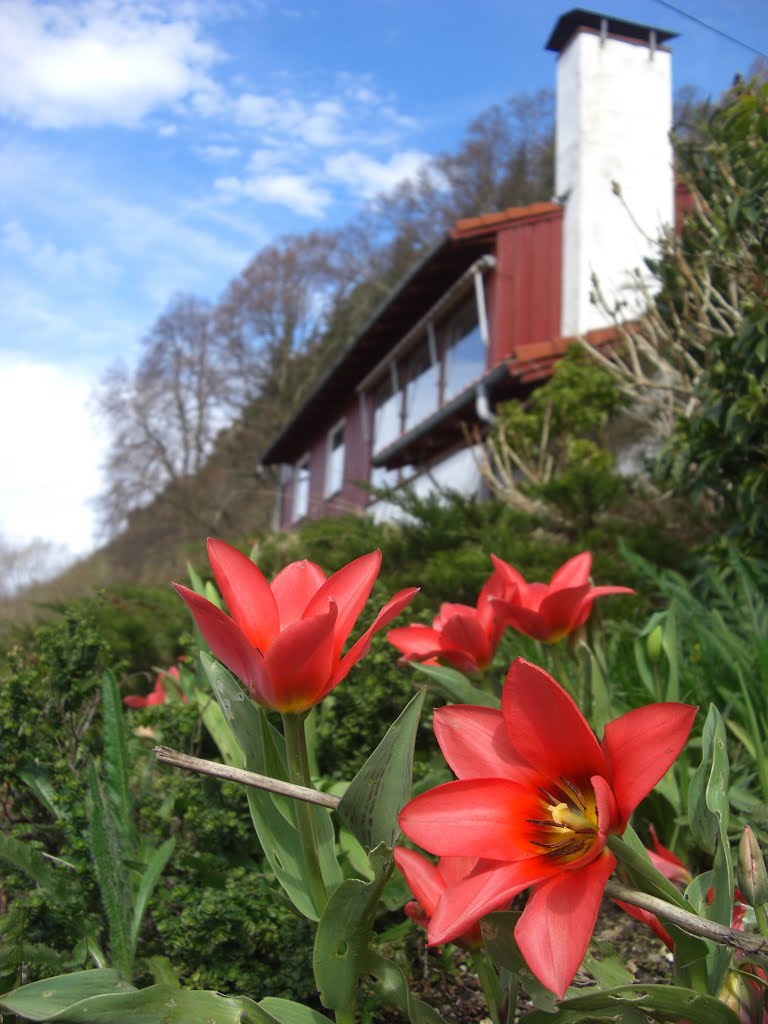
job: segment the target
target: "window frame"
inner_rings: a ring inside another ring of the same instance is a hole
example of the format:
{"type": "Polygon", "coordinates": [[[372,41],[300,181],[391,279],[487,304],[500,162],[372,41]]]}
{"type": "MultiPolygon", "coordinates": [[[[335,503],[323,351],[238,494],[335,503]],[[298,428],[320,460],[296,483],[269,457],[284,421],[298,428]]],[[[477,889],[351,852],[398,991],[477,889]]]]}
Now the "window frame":
{"type": "Polygon", "coordinates": [[[344,486],[347,450],[346,439],[346,418],[340,418],[330,429],[327,436],[326,449],[324,492],[324,498],[329,499],[342,492],[344,486]],[[340,446],[342,450],[340,476],[337,482],[332,477],[334,450],[334,439],[341,432],[341,442],[340,446]]]}
{"type": "Polygon", "coordinates": [[[293,471],[291,517],[291,522],[295,523],[309,516],[311,476],[310,454],[306,453],[294,464],[293,471]],[[301,496],[303,508],[299,507],[299,496],[301,496]]]}

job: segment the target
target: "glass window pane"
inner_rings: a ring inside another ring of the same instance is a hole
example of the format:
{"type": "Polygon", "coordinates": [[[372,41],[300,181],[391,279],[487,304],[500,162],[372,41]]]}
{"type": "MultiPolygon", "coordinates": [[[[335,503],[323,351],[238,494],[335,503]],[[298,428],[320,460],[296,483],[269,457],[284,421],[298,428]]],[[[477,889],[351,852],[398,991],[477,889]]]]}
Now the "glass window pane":
{"type": "Polygon", "coordinates": [[[329,435],[325,490],[326,497],[341,491],[343,486],[345,458],[345,431],[344,424],[339,424],[329,435]]]}
{"type": "Polygon", "coordinates": [[[295,470],[293,496],[293,520],[295,521],[304,517],[308,514],[309,506],[310,477],[309,460],[306,458],[296,465],[295,470]]]}
{"type": "Polygon", "coordinates": [[[435,411],[438,405],[439,365],[431,362],[428,346],[425,340],[409,357],[406,369],[406,403],[405,430],[409,429],[435,411]]]}
{"type": "Polygon", "coordinates": [[[376,391],[374,397],[373,452],[380,451],[399,437],[400,433],[400,418],[401,396],[399,391],[393,389],[391,378],[388,374],[376,391]]]}
{"type": "Polygon", "coordinates": [[[445,347],[445,357],[444,400],[449,400],[483,375],[486,368],[486,350],[481,336],[475,302],[472,300],[465,305],[447,325],[445,347]]]}

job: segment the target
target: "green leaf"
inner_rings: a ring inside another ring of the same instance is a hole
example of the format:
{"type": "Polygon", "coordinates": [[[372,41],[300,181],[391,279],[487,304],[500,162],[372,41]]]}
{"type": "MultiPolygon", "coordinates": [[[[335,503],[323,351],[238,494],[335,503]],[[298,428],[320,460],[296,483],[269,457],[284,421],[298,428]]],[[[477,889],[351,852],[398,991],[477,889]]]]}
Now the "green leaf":
{"type": "Polygon", "coordinates": [[[106,780],[106,786],[115,816],[115,822],[127,848],[132,848],[135,843],[132,815],[132,803],[130,791],[130,771],[122,710],[122,704],[117,683],[113,673],[107,670],[102,677],[102,698],[103,770],[106,780]]]}
{"type": "Polygon", "coordinates": [[[129,938],[130,948],[135,950],[138,940],[139,933],[146,908],[153,891],[175,847],[175,838],[170,838],[152,853],[139,882],[133,901],[133,913],[129,938]]]}
{"type": "Polygon", "coordinates": [[[76,972],[28,984],[0,997],[0,1007],[32,1021],[45,1021],[75,1003],[96,995],[111,994],[117,991],[133,990],[131,985],[121,981],[117,971],[110,968],[76,972]]]}
{"type": "Polygon", "coordinates": [[[529,968],[519,948],[514,935],[514,931],[523,911],[499,911],[488,914],[481,919],[481,928],[485,948],[493,961],[516,977],[536,1007],[545,1011],[553,1011],[557,1004],[556,996],[540,982],[529,968]]]}
{"type": "Polygon", "coordinates": [[[674,1022],[685,1020],[692,1024],[738,1024],[738,1017],[733,1011],[718,999],[677,985],[623,985],[607,990],[597,990],[561,1001],[553,1013],[537,1010],[523,1016],[522,1021],[526,1024],[574,1024],[579,1021],[586,1021],[608,1017],[615,1020],[623,1010],[637,1011],[656,1020],[674,1022]]]}
{"type": "Polygon", "coordinates": [[[110,805],[106,798],[96,773],[95,763],[91,760],[88,773],[89,799],[89,846],[101,897],[109,928],[111,958],[124,978],[129,979],[132,974],[133,953],[130,943],[130,884],[127,871],[124,864],[125,854],[110,805]]]}
{"type": "MultiPolygon", "coordinates": [[[[298,911],[310,920],[317,921],[319,917],[306,878],[305,857],[298,831],[294,801],[249,787],[247,797],[253,822],[263,850],[280,884],[298,911]]],[[[201,661],[215,696],[244,756],[246,770],[286,781],[287,774],[282,736],[271,727],[261,709],[253,703],[239,684],[226,669],[205,653],[201,653],[201,661]]],[[[315,817],[318,840],[318,852],[326,890],[332,892],[342,878],[335,854],[335,832],[329,810],[317,807],[315,817]]]]}
{"type": "Polygon", "coordinates": [[[400,834],[396,817],[410,795],[414,746],[426,691],[423,687],[401,713],[350,784],[338,807],[339,815],[366,850],[372,850],[382,843],[391,848],[400,834]]]}
{"type": "Polygon", "coordinates": [[[707,853],[714,855],[718,828],[718,818],[709,804],[708,793],[710,778],[714,765],[714,746],[719,717],[717,710],[711,705],[702,733],[702,757],[699,765],[691,776],[688,795],[689,826],[696,844],[707,853]]]}
{"type": "Polygon", "coordinates": [[[365,970],[376,978],[376,991],[385,999],[395,1005],[406,1014],[411,1024],[446,1024],[444,1018],[430,1005],[413,995],[400,968],[392,961],[371,950],[365,960],[365,970]]]}
{"type": "Polygon", "coordinates": [[[31,761],[21,763],[16,772],[38,799],[57,820],[62,818],[63,812],[58,804],[53,783],[46,768],[31,761]]]}
{"type": "Polygon", "coordinates": [[[66,888],[66,880],[58,876],[52,867],[50,861],[38,850],[29,843],[6,835],[0,831],[0,858],[22,871],[45,890],[53,899],[57,901],[63,898],[66,888]]]}
{"type": "Polygon", "coordinates": [[[370,859],[374,877],[373,881],[367,882],[357,879],[348,879],[342,882],[331,897],[320,920],[315,938],[313,962],[315,977],[323,1005],[330,1009],[350,1012],[356,1004],[358,981],[365,968],[373,924],[380,896],[392,870],[392,850],[383,844],[371,852],[370,859]]]}
{"type": "Polygon", "coordinates": [[[272,1015],[279,1024],[329,1024],[329,1018],[310,1008],[292,1001],[280,998],[268,997],[259,1001],[259,1006],[272,1015]]]}
{"type": "Polygon", "coordinates": [[[610,942],[593,937],[582,966],[588,970],[601,988],[607,989],[619,986],[625,986],[633,983],[633,976],[619,957],[610,942]]]}
{"type": "Polygon", "coordinates": [[[244,756],[234,737],[220,704],[209,695],[197,689],[194,692],[196,702],[200,710],[201,717],[205,726],[219,751],[224,762],[232,767],[244,768],[244,756]]]}
{"type": "Polygon", "coordinates": [[[500,698],[474,685],[461,673],[451,668],[438,665],[429,665],[414,662],[413,667],[418,671],[430,677],[433,682],[433,686],[453,703],[469,704],[487,706],[500,708],[500,698]]]}

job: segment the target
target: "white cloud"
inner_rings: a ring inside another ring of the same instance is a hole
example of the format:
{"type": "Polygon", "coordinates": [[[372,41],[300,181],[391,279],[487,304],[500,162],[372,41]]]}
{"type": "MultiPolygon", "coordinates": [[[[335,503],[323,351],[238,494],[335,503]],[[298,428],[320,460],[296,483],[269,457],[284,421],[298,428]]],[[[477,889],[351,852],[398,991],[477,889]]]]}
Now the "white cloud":
{"type": "Polygon", "coordinates": [[[235,102],[235,115],[238,122],[245,127],[258,128],[280,136],[287,136],[315,147],[323,148],[338,145],[342,140],[342,123],[348,114],[340,100],[333,98],[306,103],[287,95],[276,96],[250,93],[242,93],[235,102]]]}
{"type": "Polygon", "coordinates": [[[429,161],[429,155],[420,151],[408,150],[393,154],[387,161],[379,161],[368,155],[357,150],[351,150],[328,158],[325,163],[326,172],[332,178],[348,185],[361,197],[369,199],[391,189],[403,180],[414,177],[429,161]]]}
{"type": "Polygon", "coordinates": [[[6,0],[0,6],[0,113],[38,127],[65,128],[82,124],[108,124],[137,125],[150,110],[191,97],[209,105],[218,90],[207,71],[220,56],[214,46],[198,38],[198,25],[190,18],[173,21],[138,3],[122,0],[83,0],[65,3],[38,4],[27,0],[6,0]]]}
{"type": "Polygon", "coordinates": [[[252,175],[241,179],[234,176],[221,177],[214,182],[222,197],[228,200],[247,198],[262,204],[275,203],[286,207],[298,214],[311,217],[321,217],[332,200],[330,193],[325,189],[314,184],[309,176],[287,173],[278,173],[269,175],[252,175]]]}
{"type": "Polygon", "coordinates": [[[75,554],[88,552],[94,545],[94,516],[88,501],[103,489],[100,466],[104,453],[104,443],[86,408],[92,384],[83,377],[70,374],[51,364],[25,361],[15,362],[6,357],[0,363],[0,378],[4,397],[0,407],[0,434],[5,440],[0,449],[0,533],[11,543],[23,543],[38,538],[65,545],[75,554]]]}

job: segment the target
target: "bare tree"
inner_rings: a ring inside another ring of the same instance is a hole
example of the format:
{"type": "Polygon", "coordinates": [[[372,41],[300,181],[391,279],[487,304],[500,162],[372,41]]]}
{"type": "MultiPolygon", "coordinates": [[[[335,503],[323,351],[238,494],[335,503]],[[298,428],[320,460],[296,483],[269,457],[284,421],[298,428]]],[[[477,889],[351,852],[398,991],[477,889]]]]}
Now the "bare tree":
{"type": "Polygon", "coordinates": [[[142,506],[170,485],[177,485],[200,471],[212,449],[217,433],[240,412],[248,396],[248,384],[240,374],[244,358],[238,346],[214,331],[211,305],[187,294],[175,297],[142,342],[142,352],[135,370],[118,361],[107,371],[95,396],[95,404],[111,435],[105,466],[108,489],[98,502],[103,527],[112,534],[123,525],[129,512],[142,506]]]}

